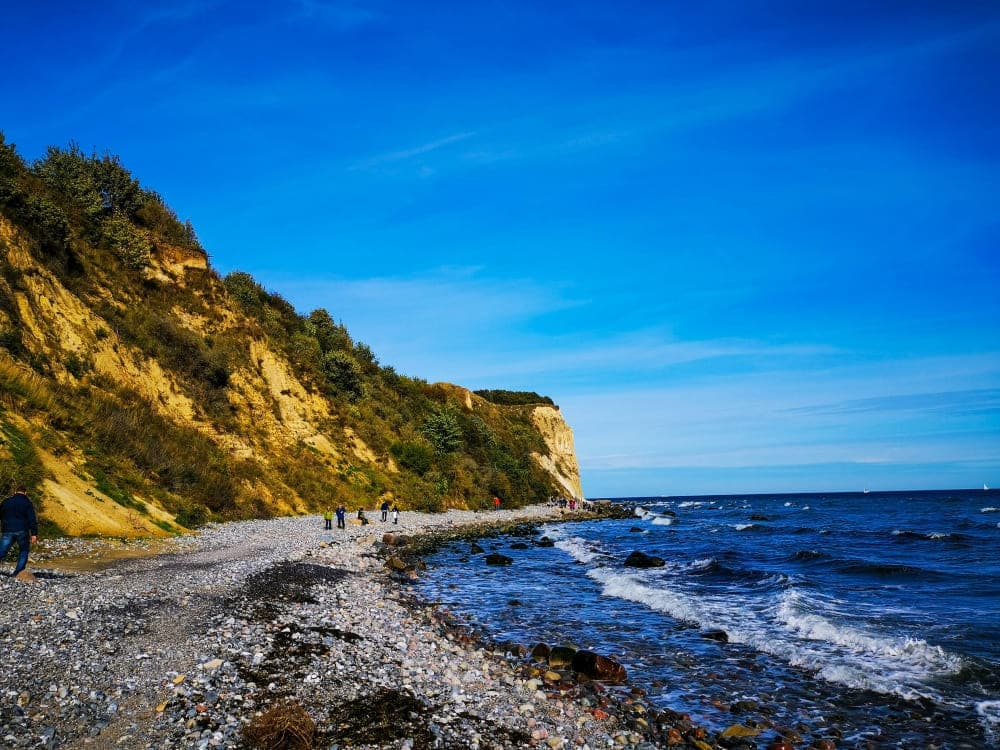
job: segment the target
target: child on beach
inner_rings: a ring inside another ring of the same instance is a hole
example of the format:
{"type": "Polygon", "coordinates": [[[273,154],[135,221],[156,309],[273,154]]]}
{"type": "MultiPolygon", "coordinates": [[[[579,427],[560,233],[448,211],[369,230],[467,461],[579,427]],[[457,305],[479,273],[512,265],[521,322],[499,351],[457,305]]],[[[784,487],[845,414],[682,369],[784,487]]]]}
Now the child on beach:
{"type": "Polygon", "coordinates": [[[392,508],[392,512],[393,524],[398,524],[399,516],[399,511],[398,507],[394,505],[392,508]]]}

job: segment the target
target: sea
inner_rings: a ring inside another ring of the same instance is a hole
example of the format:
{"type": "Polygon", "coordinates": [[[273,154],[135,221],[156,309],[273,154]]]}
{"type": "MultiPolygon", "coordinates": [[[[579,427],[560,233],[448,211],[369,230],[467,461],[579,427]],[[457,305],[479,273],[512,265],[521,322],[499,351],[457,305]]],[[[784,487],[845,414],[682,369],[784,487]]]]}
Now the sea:
{"type": "Polygon", "coordinates": [[[747,718],[797,730],[807,739],[832,738],[840,748],[1000,748],[1000,492],[981,490],[729,495],[616,499],[636,507],[627,519],[544,524],[540,530],[555,546],[526,545],[521,537],[490,538],[480,544],[514,558],[512,566],[490,566],[464,542],[450,544],[430,556],[420,591],[491,640],[574,645],[608,655],[626,665],[631,685],[642,687],[654,706],[690,713],[692,719],[716,732],[747,718]],[[640,569],[623,565],[633,550],[664,559],[663,567],[640,569]]]}

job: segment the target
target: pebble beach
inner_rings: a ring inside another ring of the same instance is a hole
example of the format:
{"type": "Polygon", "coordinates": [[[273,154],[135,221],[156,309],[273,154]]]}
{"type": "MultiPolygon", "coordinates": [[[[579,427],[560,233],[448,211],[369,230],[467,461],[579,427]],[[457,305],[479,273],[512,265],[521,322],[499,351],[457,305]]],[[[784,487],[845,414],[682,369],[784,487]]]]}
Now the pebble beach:
{"type": "Polygon", "coordinates": [[[661,747],[716,747],[715,741],[677,715],[668,727],[648,714],[639,691],[576,679],[566,669],[538,662],[523,647],[482,643],[433,603],[416,600],[405,581],[419,573],[384,541],[387,531],[418,538],[504,524],[550,520],[558,511],[538,506],[497,512],[402,513],[399,525],[379,522],[326,531],[318,516],[259,520],[212,525],[195,534],[155,543],[68,539],[40,543],[28,568],[37,578],[32,584],[0,576],[0,646],[4,668],[0,688],[0,746],[7,748],[298,748],[552,748],[661,747]]]}

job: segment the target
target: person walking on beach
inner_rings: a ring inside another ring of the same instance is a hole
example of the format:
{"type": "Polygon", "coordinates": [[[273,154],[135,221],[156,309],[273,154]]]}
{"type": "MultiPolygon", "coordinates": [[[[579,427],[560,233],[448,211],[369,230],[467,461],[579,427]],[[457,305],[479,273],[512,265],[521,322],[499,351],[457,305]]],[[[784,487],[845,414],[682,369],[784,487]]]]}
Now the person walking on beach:
{"type": "Polygon", "coordinates": [[[501,506],[501,501],[499,497],[498,496],[494,496],[493,498],[493,502],[495,511],[499,511],[501,506]]]}
{"type": "Polygon", "coordinates": [[[368,525],[369,521],[365,515],[363,509],[359,508],[357,512],[357,520],[361,522],[361,525],[368,525]]]}
{"type": "Polygon", "coordinates": [[[399,518],[399,510],[397,506],[393,504],[392,510],[393,524],[398,524],[399,518]]]}
{"type": "Polygon", "coordinates": [[[325,524],[324,526],[324,530],[332,530],[333,512],[328,509],[324,512],[323,516],[325,524]]]}
{"type": "Polygon", "coordinates": [[[37,542],[38,529],[36,513],[33,505],[27,495],[25,486],[18,486],[14,494],[0,503],[0,561],[4,560],[12,544],[17,541],[19,552],[17,562],[12,576],[16,576],[26,567],[31,544],[37,542]]]}
{"type": "Polygon", "coordinates": [[[388,500],[384,500],[380,507],[381,513],[381,521],[386,522],[390,506],[388,500]]]}
{"type": "Polygon", "coordinates": [[[341,503],[336,510],[337,526],[340,529],[346,529],[346,510],[345,506],[341,503]]]}

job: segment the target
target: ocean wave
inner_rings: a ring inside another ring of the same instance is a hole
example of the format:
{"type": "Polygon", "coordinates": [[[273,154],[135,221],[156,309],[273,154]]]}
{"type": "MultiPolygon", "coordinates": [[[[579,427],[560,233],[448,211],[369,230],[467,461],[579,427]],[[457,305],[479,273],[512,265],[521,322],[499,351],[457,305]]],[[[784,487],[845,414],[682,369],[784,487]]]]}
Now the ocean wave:
{"type": "Polygon", "coordinates": [[[929,541],[948,540],[961,542],[965,541],[969,538],[961,533],[949,532],[930,532],[928,533],[897,529],[892,532],[892,536],[898,539],[907,540],[918,540],[929,541]]]}
{"type": "Polygon", "coordinates": [[[824,605],[806,600],[798,591],[785,591],[776,598],[768,597],[750,599],[732,594],[714,597],[689,593],[658,578],[655,584],[637,574],[624,574],[611,568],[596,568],[586,574],[602,585],[602,595],[636,602],[700,629],[720,630],[726,633],[729,642],[745,645],[776,657],[791,665],[805,669],[826,681],[897,696],[910,700],[923,698],[940,699],[927,682],[934,678],[958,672],[963,666],[960,658],[921,639],[885,635],[838,623],[811,609],[824,605]]]}
{"type": "Polygon", "coordinates": [[[980,512],[983,513],[993,513],[1000,512],[1000,508],[994,507],[983,507],[980,512]]]}
{"type": "Polygon", "coordinates": [[[555,547],[567,553],[575,560],[582,563],[588,564],[607,556],[595,543],[579,537],[572,537],[570,538],[565,538],[555,541],[555,547]]]}
{"type": "Polygon", "coordinates": [[[671,525],[674,523],[674,519],[670,517],[666,516],[657,516],[651,519],[651,523],[654,525],[671,525]]]}
{"type": "Polygon", "coordinates": [[[897,577],[910,577],[926,579],[937,577],[941,575],[938,571],[930,570],[916,566],[899,563],[884,563],[861,560],[847,560],[836,566],[836,572],[852,575],[859,575],[897,577]]]}
{"type": "MultiPolygon", "coordinates": [[[[777,610],[777,619],[795,638],[817,643],[826,654],[816,661],[805,651],[793,648],[788,655],[791,663],[816,669],[818,675],[824,679],[857,688],[898,695],[908,700],[937,697],[927,683],[929,678],[959,673],[963,666],[963,659],[921,639],[904,636],[897,637],[870,632],[845,624],[835,622],[811,609],[817,604],[806,599],[800,592],[792,591],[783,594],[777,610]],[[835,650],[836,655],[831,658],[830,647],[835,650]]],[[[775,650],[781,650],[779,638],[775,650]]]]}
{"type": "Polygon", "coordinates": [[[800,550],[794,553],[791,557],[792,560],[799,561],[808,561],[815,560],[827,557],[827,555],[819,550],[812,549],[810,550],[800,550]]]}

